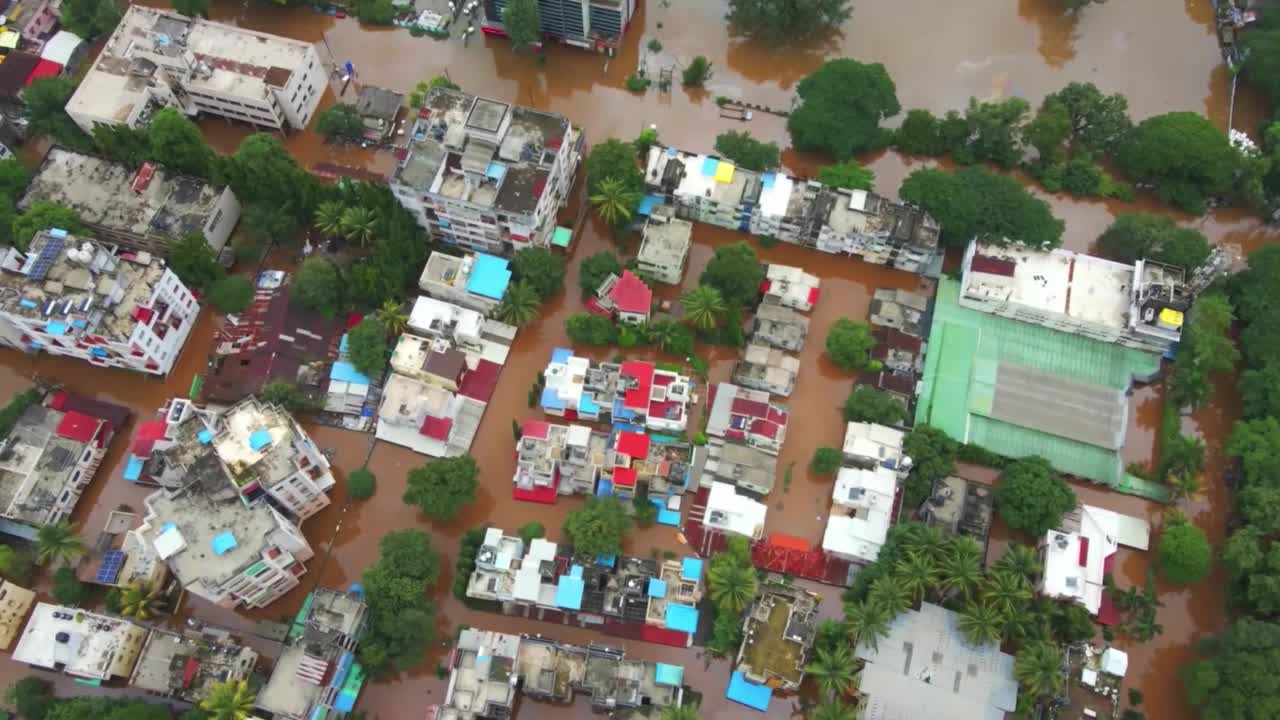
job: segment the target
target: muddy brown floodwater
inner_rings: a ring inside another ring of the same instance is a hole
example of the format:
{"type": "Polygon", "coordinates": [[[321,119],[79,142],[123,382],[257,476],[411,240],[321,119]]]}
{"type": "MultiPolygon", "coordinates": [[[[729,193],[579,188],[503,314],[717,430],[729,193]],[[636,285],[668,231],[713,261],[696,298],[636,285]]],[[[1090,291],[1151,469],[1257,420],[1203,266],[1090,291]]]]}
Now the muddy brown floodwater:
{"type": "MultiPolygon", "coordinates": [[[[719,132],[741,128],[786,147],[785,121],[762,113],[747,126],[719,117],[713,97],[723,94],[785,109],[800,78],[831,57],[847,56],[886,64],[904,108],[924,107],[936,112],[963,107],[969,98],[1025,97],[1032,103],[1070,81],[1086,81],[1127,96],[1135,119],[1172,110],[1200,111],[1225,128],[1230,85],[1212,34],[1210,0],[1132,0],[1094,5],[1077,17],[1062,16],[1054,0],[1009,0],[858,2],[842,33],[801,47],[771,48],[725,35],[724,0],[645,0],[616,58],[550,46],[544,66],[513,54],[505,40],[482,37],[442,42],[270,3],[214,0],[212,18],[317,43],[329,59],[354,62],[357,80],[340,98],[349,101],[362,81],[408,92],[417,81],[444,73],[467,90],[565,114],[594,140],[612,136],[631,138],[647,125],[656,124],[665,143],[708,149],[719,132]],[[705,89],[635,95],[622,88],[653,37],[665,47],[649,67],[706,55],[716,71],[705,89]]],[[[565,292],[544,307],[542,318],[520,332],[472,450],[483,470],[479,500],[454,524],[431,523],[399,501],[406,471],[424,460],[405,448],[371,442],[370,436],[326,427],[308,426],[319,446],[333,450],[339,481],[333,504],[303,527],[317,550],[305,584],[349,585],[376,557],[378,539],[389,530],[411,526],[430,531],[444,557],[436,596],[438,640],[423,668],[365,688],[359,707],[385,720],[419,720],[428,704],[441,701],[444,685],[433,673],[457,624],[466,623],[512,632],[538,632],[578,643],[597,639],[588,631],[470,611],[450,596],[452,563],[461,531],[484,522],[511,528],[536,519],[557,539],[564,514],[583,500],[566,497],[556,507],[514,502],[509,494],[514,463],[509,421],[534,415],[525,392],[555,347],[567,343],[562,320],[582,307],[576,288],[577,265],[586,255],[615,245],[604,229],[590,222],[576,241],[565,292]],[[345,477],[367,459],[380,480],[377,496],[358,506],[343,505],[345,477]]],[[[767,528],[818,540],[825,520],[831,481],[810,475],[807,466],[813,448],[840,440],[839,407],[854,379],[832,367],[820,354],[827,327],[840,316],[864,319],[875,287],[916,288],[919,278],[788,246],[759,251],[766,260],[805,266],[824,282],[791,408],[792,424],[779,463],[779,479],[794,462],[792,487],[772,494],[767,528]]],[[[1127,684],[1144,690],[1149,718],[1190,720],[1175,677],[1196,639],[1220,629],[1226,620],[1222,571],[1193,589],[1161,587],[1163,635],[1151,643],[1127,646],[1133,655],[1127,684]]],[[[81,391],[126,405],[147,418],[172,395],[185,395],[193,375],[202,370],[214,321],[206,311],[171,378],[155,380],[51,358],[0,352],[0,396],[25,387],[35,372],[81,391]]],[[[1206,439],[1209,472],[1202,495],[1183,507],[1216,543],[1224,537],[1230,502],[1220,474],[1223,438],[1236,412],[1233,386],[1223,380],[1210,405],[1183,424],[1206,439]]],[[[688,682],[705,694],[703,716],[723,720],[747,714],[723,699],[729,663],[647,643],[623,642],[635,656],[685,665],[688,682]]],[[[121,479],[125,442],[118,441],[74,515],[86,538],[95,536],[108,511],[122,503],[138,508],[145,492],[121,479]]],[[[1085,251],[1118,211],[1168,211],[1146,198],[1127,204],[1047,196],[1056,214],[1067,222],[1066,246],[1085,251]]],[[[312,132],[290,132],[283,139],[305,167],[328,161],[384,173],[394,165],[390,154],[327,144],[312,132]]],[[[1217,211],[1199,219],[1171,214],[1217,241],[1252,249],[1274,241],[1276,232],[1239,211],[1217,211]]],[[[1150,461],[1164,395],[1159,387],[1136,390],[1125,461],[1150,461]]],[[[298,609],[305,587],[263,611],[239,614],[188,601],[178,619],[193,614],[247,632],[257,619],[280,619],[298,609]]],[[[889,152],[861,158],[877,172],[877,187],[890,194],[921,161],[889,152]]],[[[1164,507],[1082,485],[1077,491],[1086,501],[1160,521],[1164,507]]],[[[699,225],[684,287],[691,287],[714,248],[745,236],[699,225]]],[[[674,529],[656,526],[632,533],[626,547],[633,554],[681,550],[674,529]]],[[[230,152],[251,130],[219,119],[204,119],[200,125],[215,148],[230,152]]],[[[1264,100],[1241,89],[1233,125],[1252,132],[1267,113],[1264,100]]],[[[1153,555],[1122,551],[1121,583],[1142,583],[1153,555]]],[[[824,158],[786,150],[783,163],[793,172],[813,174],[824,158]]],[[[710,381],[727,379],[735,353],[712,348],[710,381]]],[[[519,718],[563,717],[567,711],[523,701],[519,718]]],[[[821,605],[828,618],[840,615],[837,588],[813,586],[829,600],[821,605]]],[[[768,717],[790,717],[798,700],[773,702],[768,717]]],[[[0,675],[8,680],[23,672],[6,657],[0,660],[0,675]]],[[[992,543],[994,553],[1010,540],[1008,530],[997,524],[992,543]]],[[[340,87],[334,82],[323,102],[338,102],[340,87]]],[[[568,715],[585,716],[590,710],[580,701],[568,715]]],[[[584,351],[597,359],[614,354],[609,350],[584,351]]]]}

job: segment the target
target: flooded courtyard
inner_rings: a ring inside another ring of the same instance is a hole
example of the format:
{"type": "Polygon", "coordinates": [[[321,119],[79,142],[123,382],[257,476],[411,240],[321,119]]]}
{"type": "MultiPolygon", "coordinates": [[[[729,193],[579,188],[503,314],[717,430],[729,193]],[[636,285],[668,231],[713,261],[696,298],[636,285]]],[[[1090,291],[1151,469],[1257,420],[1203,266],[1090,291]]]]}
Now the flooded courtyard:
{"type": "MultiPolygon", "coordinates": [[[[805,47],[776,49],[725,36],[722,0],[645,0],[616,58],[549,46],[545,65],[512,53],[505,40],[473,35],[470,42],[413,37],[402,29],[362,27],[357,21],[263,3],[213,2],[212,19],[315,42],[335,63],[353,62],[357,77],[341,98],[351,100],[360,82],[409,92],[418,81],[444,73],[467,91],[562,113],[584,129],[590,142],[613,136],[630,139],[652,123],[666,144],[692,149],[710,149],[718,133],[738,128],[786,147],[785,120],[762,113],[746,125],[719,117],[714,99],[718,94],[785,109],[799,80],[827,59],[844,56],[886,64],[904,108],[961,109],[970,98],[1025,97],[1030,103],[1074,80],[1126,95],[1135,119],[1170,110],[1200,111],[1225,128],[1231,83],[1214,41],[1209,0],[1114,2],[1091,6],[1078,17],[1063,16],[1053,0],[1011,0],[858,2],[842,34],[805,47]],[[639,64],[652,37],[664,46],[648,67],[708,56],[715,73],[705,89],[635,94],[623,89],[624,80],[639,64]]],[[[384,720],[419,720],[428,705],[442,701],[446,682],[435,674],[460,623],[514,633],[536,633],[583,644],[602,639],[591,631],[468,610],[448,592],[460,533],[486,523],[510,529],[537,520],[558,540],[563,517],[583,500],[563,497],[555,506],[516,502],[511,495],[514,452],[510,421],[538,416],[525,398],[555,346],[568,346],[563,319],[583,309],[576,274],[582,258],[606,248],[634,254],[636,241],[621,246],[592,218],[576,239],[563,292],[543,306],[541,318],[520,331],[471,450],[481,467],[481,492],[462,518],[448,524],[434,523],[400,501],[407,472],[426,458],[363,434],[313,424],[306,427],[319,447],[333,451],[338,485],[331,505],[302,526],[316,552],[302,587],[265,610],[239,614],[189,601],[179,612],[250,633],[256,620],[292,617],[312,583],[346,587],[374,560],[382,535],[406,526],[429,531],[443,558],[435,592],[437,643],[422,668],[364,688],[358,708],[384,720]],[[367,463],[378,479],[378,493],[365,503],[345,504],[345,475],[367,463]]],[[[839,410],[856,377],[834,367],[821,352],[827,328],[841,316],[865,321],[876,288],[919,289],[920,277],[785,245],[767,249],[755,246],[764,261],[803,266],[823,280],[795,392],[782,402],[793,411],[765,529],[820,540],[830,502],[831,479],[807,470],[814,447],[839,444],[844,431],[839,410]],[[780,480],[791,469],[789,488],[780,480]]],[[[1196,640],[1225,625],[1224,581],[1221,573],[1188,590],[1160,587],[1162,636],[1146,644],[1119,642],[1132,653],[1126,685],[1143,689],[1149,718],[1190,720],[1176,676],[1196,640]]],[[[0,391],[12,395],[38,376],[133,409],[135,421],[149,417],[172,396],[184,396],[205,362],[216,321],[206,309],[170,378],[160,381],[46,356],[0,353],[0,391]]],[[[1223,540],[1231,504],[1220,473],[1225,433],[1238,412],[1230,382],[1221,382],[1211,403],[1183,424],[1206,438],[1207,459],[1203,493],[1182,505],[1215,544],[1223,540]]],[[[730,664],[690,650],[605,638],[639,658],[684,665],[688,684],[704,693],[703,718],[743,718],[745,710],[722,699],[730,664]]],[[[123,504],[138,509],[147,490],[122,480],[126,442],[118,439],[74,516],[85,537],[94,538],[111,510],[123,504]]],[[[1119,211],[1167,211],[1145,198],[1131,204],[1051,197],[1054,214],[1066,221],[1065,246],[1085,251],[1119,211]]],[[[390,152],[327,144],[314,132],[291,132],[284,140],[305,168],[327,162],[384,173],[395,164],[390,152]]],[[[1199,228],[1212,240],[1250,250],[1275,240],[1275,231],[1239,211],[1228,210],[1181,220],[1199,228]]],[[[1125,462],[1149,462],[1154,451],[1164,393],[1159,386],[1135,389],[1125,462]]],[[[747,236],[699,224],[682,289],[692,288],[715,248],[747,236]]],[[[1166,507],[1083,485],[1076,490],[1083,501],[1147,518],[1157,527],[1166,507]]],[[[628,554],[685,553],[675,529],[656,525],[628,536],[628,554]]],[[[920,161],[888,152],[862,159],[877,173],[876,188],[889,195],[920,161]]],[[[214,147],[230,152],[251,129],[211,117],[200,124],[214,147]]],[[[1117,580],[1122,585],[1143,583],[1154,554],[1122,551],[1117,580]]],[[[1266,112],[1263,99],[1240,92],[1233,125],[1251,132],[1266,112]]],[[[587,717],[590,706],[580,701],[571,711],[526,701],[517,706],[518,718],[587,717]]],[[[711,362],[709,383],[727,380],[736,354],[732,349],[700,347],[711,362]]],[[[787,150],[783,161],[793,173],[814,174],[823,159],[787,150]]],[[[840,616],[839,588],[811,585],[823,598],[824,617],[840,616]]],[[[776,699],[767,716],[792,717],[800,700],[776,699]]],[[[1012,538],[998,522],[991,543],[993,556],[1012,538]]],[[[7,679],[23,672],[5,656],[0,664],[7,679]]],[[[577,352],[602,360],[618,351],[602,348],[577,352]]],[[[993,480],[988,470],[963,468],[975,480],[993,480]]],[[[340,101],[336,79],[324,103],[340,101]]],[[[673,299],[680,290],[666,287],[658,294],[673,299]]],[[[706,409],[704,387],[694,417],[706,409]]]]}

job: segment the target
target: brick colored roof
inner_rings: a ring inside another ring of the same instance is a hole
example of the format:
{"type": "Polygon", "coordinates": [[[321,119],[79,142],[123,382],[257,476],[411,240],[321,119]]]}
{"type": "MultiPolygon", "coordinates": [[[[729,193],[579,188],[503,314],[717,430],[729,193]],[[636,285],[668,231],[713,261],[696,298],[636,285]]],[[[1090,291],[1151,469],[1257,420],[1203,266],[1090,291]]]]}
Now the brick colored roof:
{"type": "Polygon", "coordinates": [[[66,413],[59,423],[55,431],[58,436],[84,443],[90,442],[102,421],[98,419],[79,412],[72,411],[66,413]]]}
{"type": "Polygon", "coordinates": [[[636,432],[620,431],[618,435],[614,451],[627,455],[632,458],[638,459],[647,457],[650,447],[650,439],[647,434],[636,432]]]}
{"type": "Polygon", "coordinates": [[[620,367],[620,375],[636,379],[636,386],[624,392],[624,406],[629,409],[646,412],[649,406],[652,382],[655,369],[654,363],[642,361],[624,361],[620,367]]]}
{"type": "Polygon", "coordinates": [[[453,422],[451,418],[439,418],[427,416],[424,420],[419,432],[422,436],[441,441],[447,441],[453,422]]]}
{"type": "Polygon", "coordinates": [[[653,294],[651,289],[639,278],[628,270],[624,270],[619,280],[610,291],[610,297],[619,312],[647,314],[651,310],[653,294]]]}

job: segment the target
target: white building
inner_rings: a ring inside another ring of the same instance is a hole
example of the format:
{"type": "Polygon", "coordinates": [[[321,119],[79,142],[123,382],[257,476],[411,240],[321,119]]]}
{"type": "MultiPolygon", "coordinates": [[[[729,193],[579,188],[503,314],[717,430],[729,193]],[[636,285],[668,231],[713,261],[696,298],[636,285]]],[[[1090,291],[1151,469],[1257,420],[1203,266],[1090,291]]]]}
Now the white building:
{"type": "Polygon", "coordinates": [[[149,252],[162,257],[167,255],[170,242],[188,233],[202,233],[215,255],[224,248],[240,217],[241,206],[230,187],[216,188],[200,178],[178,174],[152,163],[145,163],[136,170],[127,165],[53,146],[46,154],[18,205],[24,211],[37,201],[55,202],[76,210],[89,234],[103,242],[114,243],[122,248],[149,252]]]}
{"type": "Polygon", "coordinates": [[[817,302],[820,291],[820,282],[818,278],[798,267],[775,264],[766,265],[766,275],[762,286],[765,302],[804,312],[810,311],[817,302]]]}
{"type": "Polygon", "coordinates": [[[505,255],[526,247],[550,247],[556,233],[556,212],[566,204],[581,154],[582,134],[562,116],[437,87],[428,93],[409,134],[408,146],[400,151],[401,158],[389,182],[400,203],[437,239],[476,251],[505,255]]]}
{"type": "Polygon", "coordinates": [[[800,368],[800,362],[798,358],[779,349],[760,343],[751,342],[744,348],[742,357],[733,369],[731,380],[737,385],[774,394],[783,397],[788,397],[794,389],[800,368]]]}
{"type": "Polygon", "coordinates": [[[419,281],[419,288],[432,298],[457,305],[489,316],[503,299],[512,275],[508,260],[483,253],[473,253],[460,257],[436,251],[430,255],[419,281]]]}
{"type": "Polygon", "coordinates": [[[905,475],[911,466],[911,459],[904,454],[903,448],[906,432],[898,429],[876,424],[857,422],[847,423],[842,448],[846,463],[865,468],[884,467],[905,475]]]}
{"type": "Polygon", "coordinates": [[[708,496],[703,523],[706,527],[744,536],[757,541],[762,537],[767,509],[765,505],[744,494],[739,493],[733,485],[721,482],[712,482],[708,496]]]}
{"type": "Polygon", "coordinates": [[[1151,526],[1144,520],[1089,505],[1081,505],[1077,510],[1063,519],[1063,528],[1048,531],[1040,544],[1044,570],[1039,586],[1039,591],[1051,598],[1071,600],[1083,606],[1105,624],[1114,624],[1114,607],[1106,597],[1105,575],[1113,569],[1115,555],[1121,545],[1141,550],[1148,550],[1151,526]]]}
{"type": "Polygon", "coordinates": [[[313,44],[137,5],[131,5],[67,105],[65,110],[84,131],[91,133],[96,125],[144,126],[156,108],[174,107],[187,115],[212,114],[270,129],[291,128],[304,129],[311,120],[327,87],[327,70],[313,44]]]}
{"type": "Polygon", "coordinates": [[[13,247],[5,249],[0,260],[0,343],[26,351],[39,351],[82,359],[101,367],[116,367],[163,376],[171,371],[200,312],[195,296],[163,262],[145,252],[121,252],[113,247],[55,229],[37,234],[25,253],[13,247]]]}
{"type": "Polygon", "coordinates": [[[999,245],[972,241],[962,260],[962,281],[959,302],[965,307],[1102,341],[1162,354],[1179,340],[1186,313],[1194,298],[1181,270],[1149,261],[1128,265],[1059,248],[1045,251],[1016,244],[999,245]]]}
{"type": "Polygon", "coordinates": [[[13,660],[18,663],[56,671],[93,681],[107,681],[117,677],[126,679],[131,675],[149,631],[145,628],[120,618],[100,615],[78,608],[59,606],[41,602],[37,603],[13,653],[13,660]]]}
{"type": "Polygon", "coordinates": [[[886,539],[891,522],[898,477],[893,470],[880,466],[873,469],[840,468],[832,495],[832,506],[822,544],[823,549],[840,558],[862,564],[875,562],[886,539]]]}
{"type": "Polygon", "coordinates": [[[691,244],[692,224],[686,220],[675,218],[669,208],[663,206],[654,208],[643,229],[641,243],[636,259],[639,271],[659,282],[676,285],[680,284],[686,265],[691,244]]]}

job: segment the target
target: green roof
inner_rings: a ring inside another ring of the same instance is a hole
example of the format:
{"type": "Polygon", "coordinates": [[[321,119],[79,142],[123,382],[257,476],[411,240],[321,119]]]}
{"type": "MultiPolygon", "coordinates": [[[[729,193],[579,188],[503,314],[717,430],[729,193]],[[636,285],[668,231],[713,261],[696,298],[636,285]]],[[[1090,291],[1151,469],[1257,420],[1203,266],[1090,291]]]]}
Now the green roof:
{"type": "Polygon", "coordinates": [[[1061,472],[1117,486],[1127,486],[1122,460],[1115,449],[1084,442],[1048,432],[995,419],[994,409],[1000,365],[1021,366],[1070,381],[1126,391],[1134,379],[1151,377],[1160,369],[1159,355],[961,307],[958,303],[960,283],[948,278],[940,279],[930,333],[922,393],[917,404],[916,423],[933,425],[952,437],[1009,457],[1042,456],[1061,472]]]}

